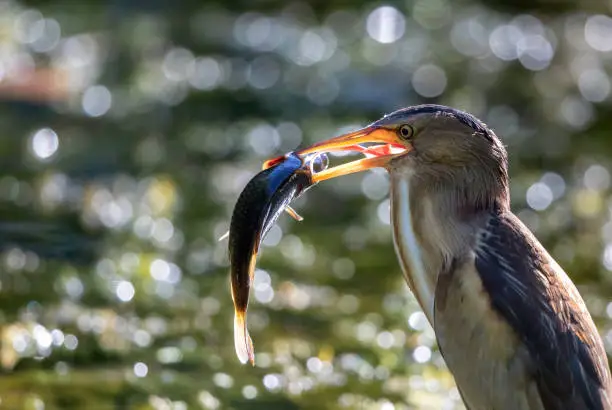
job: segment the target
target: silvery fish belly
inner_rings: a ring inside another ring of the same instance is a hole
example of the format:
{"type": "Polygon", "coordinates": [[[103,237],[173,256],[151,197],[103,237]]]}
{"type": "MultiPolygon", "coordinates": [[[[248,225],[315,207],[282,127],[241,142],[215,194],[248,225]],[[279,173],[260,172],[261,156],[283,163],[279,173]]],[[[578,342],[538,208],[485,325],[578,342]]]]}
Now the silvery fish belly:
{"type": "Polygon", "coordinates": [[[262,240],[284,210],[288,210],[296,218],[300,217],[287,206],[296,198],[313,185],[312,177],[313,173],[325,169],[327,165],[327,157],[320,155],[302,158],[295,154],[290,153],[265,164],[268,168],[255,175],[244,188],[237,201],[232,215],[229,234],[229,248],[231,279],[231,291],[235,309],[234,328],[234,339],[237,356],[242,363],[249,361],[254,365],[254,354],[253,345],[247,329],[246,316],[250,289],[253,278],[258,251],[262,240]]]}

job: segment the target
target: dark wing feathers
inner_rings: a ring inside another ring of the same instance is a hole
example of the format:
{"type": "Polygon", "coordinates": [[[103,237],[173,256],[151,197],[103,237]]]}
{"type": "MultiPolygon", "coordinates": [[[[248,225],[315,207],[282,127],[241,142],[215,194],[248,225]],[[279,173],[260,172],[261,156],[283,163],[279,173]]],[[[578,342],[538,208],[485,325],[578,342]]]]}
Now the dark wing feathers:
{"type": "Polygon", "coordinates": [[[586,409],[591,410],[612,409],[612,389],[607,357],[596,328],[576,288],[530,232],[513,214],[492,215],[477,244],[475,264],[484,286],[490,297],[494,309],[509,322],[527,348],[532,362],[531,366],[544,407],[548,410],[586,409]]]}

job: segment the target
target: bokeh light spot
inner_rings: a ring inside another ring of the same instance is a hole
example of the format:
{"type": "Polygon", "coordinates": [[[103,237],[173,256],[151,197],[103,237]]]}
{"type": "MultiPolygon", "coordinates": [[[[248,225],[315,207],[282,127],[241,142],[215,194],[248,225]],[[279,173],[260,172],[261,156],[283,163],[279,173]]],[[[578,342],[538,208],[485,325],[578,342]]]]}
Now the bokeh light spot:
{"type": "Polygon", "coordinates": [[[537,182],[528,188],[526,195],[527,204],[533,209],[539,211],[544,210],[549,207],[553,200],[553,194],[551,189],[545,183],[541,182],[537,182]]]}
{"type": "Polygon", "coordinates": [[[586,42],[595,50],[605,52],[612,51],[612,41],[609,40],[612,38],[612,19],[610,16],[602,15],[595,15],[588,18],[584,27],[584,33],[586,42]]]}
{"type": "Polygon", "coordinates": [[[216,59],[209,57],[201,57],[196,60],[193,70],[189,74],[188,81],[196,89],[207,91],[214,89],[224,80],[224,72],[222,67],[216,59]]]}
{"type": "Polygon", "coordinates": [[[517,47],[517,44],[523,40],[523,35],[520,29],[512,25],[501,25],[494,29],[489,36],[489,45],[493,53],[499,58],[506,61],[510,61],[518,58],[519,54],[517,47]]]}
{"type": "Polygon", "coordinates": [[[257,125],[250,130],[247,136],[249,144],[253,151],[263,157],[267,157],[273,154],[280,144],[280,136],[276,128],[273,127],[268,124],[263,123],[257,125]]]}
{"type": "Polygon", "coordinates": [[[403,36],[405,31],[405,19],[403,14],[395,8],[390,6],[382,6],[372,11],[368,16],[366,22],[366,29],[369,36],[380,43],[386,44],[395,42],[403,36]]]}
{"type": "Polygon", "coordinates": [[[589,167],[586,171],[584,175],[584,184],[587,188],[600,191],[608,189],[610,185],[610,174],[608,170],[604,167],[596,164],[589,167]]]}
{"type": "Polygon", "coordinates": [[[517,50],[521,64],[526,68],[533,71],[537,71],[542,70],[548,67],[554,55],[554,51],[549,41],[544,37],[540,35],[535,35],[531,36],[526,36],[521,39],[517,45],[517,50]]]}
{"type": "Polygon", "coordinates": [[[263,381],[264,386],[270,391],[278,391],[281,387],[281,378],[279,375],[275,374],[268,374],[264,376],[263,381]]]}
{"type": "Polygon", "coordinates": [[[600,69],[588,69],[581,73],[578,80],[578,87],[583,97],[588,100],[594,102],[602,102],[609,96],[611,88],[609,77],[605,72],[600,69]]]}
{"type": "Polygon", "coordinates": [[[112,97],[110,91],[105,86],[99,85],[88,87],[83,95],[82,102],[83,111],[89,116],[94,117],[99,117],[107,113],[111,107],[112,101],[112,97]]]}
{"type": "Polygon", "coordinates": [[[431,359],[432,353],[430,348],[426,346],[419,346],[414,350],[413,355],[414,360],[418,363],[425,363],[427,362],[431,359]]]}
{"type": "Polygon", "coordinates": [[[417,93],[424,97],[431,98],[441,95],[444,91],[447,85],[447,79],[446,74],[443,69],[435,65],[427,64],[418,68],[414,73],[412,79],[412,85],[417,93]]]}
{"type": "Polygon", "coordinates": [[[603,253],[602,260],[604,266],[608,271],[612,271],[612,243],[610,243],[606,245],[603,253]]]}
{"type": "Polygon", "coordinates": [[[560,175],[556,173],[552,172],[547,172],[541,177],[540,181],[549,187],[552,192],[554,199],[558,199],[562,197],[565,193],[566,188],[566,184],[564,178],[560,175]]]}
{"type": "Polygon", "coordinates": [[[78,346],[78,339],[75,335],[71,334],[69,334],[65,336],[64,341],[64,346],[69,350],[75,350],[78,346]]]}
{"type": "Polygon", "coordinates": [[[131,282],[127,281],[121,281],[117,284],[115,292],[118,299],[123,302],[128,302],[132,300],[135,295],[135,291],[134,287],[131,282]]]}
{"type": "Polygon", "coordinates": [[[362,190],[366,197],[373,200],[379,200],[383,198],[388,195],[389,191],[389,181],[386,173],[378,172],[371,172],[366,174],[362,180],[362,190]]]}
{"type": "Polygon", "coordinates": [[[213,376],[213,382],[219,387],[226,389],[230,388],[233,386],[234,382],[233,378],[229,375],[225,373],[215,373],[213,376]]]}
{"type": "Polygon", "coordinates": [[[34,133],[31,139],[31,148],[35,156],[42,160],[45,160],[53,156],[57,151],[59,147],[59,140],[58,136],[55,131],[49,128],[44,128],[39,130],[34,133]]]}
{"type": "Polygon", "coordinates": [[[247,385],[243,387],[242,392],[243,397],[247,399],[251,400],[256,398],[258,393],[256,387],[251,385],[247,385]]]}
{"type": "Polygon", "coordinates": [[[133,371],[135,376],[141,378],[146,377],[148,373],[148,366],[144,363],[140,362],[136,362],[133,367],[133,371]]]}

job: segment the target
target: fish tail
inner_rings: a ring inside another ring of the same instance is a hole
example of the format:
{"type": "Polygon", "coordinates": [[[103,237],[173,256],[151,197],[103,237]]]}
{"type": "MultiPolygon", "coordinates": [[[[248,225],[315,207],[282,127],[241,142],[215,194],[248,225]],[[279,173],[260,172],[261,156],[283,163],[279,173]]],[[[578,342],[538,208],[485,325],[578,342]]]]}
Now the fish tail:
{"type": "Polygon", "coordinates": [[[240,361],[244,364],[248,361],[254,366],[254,350],[252,340],[249,334],[244,313],[236,311],[234,319],[234,340],[236,353],[240,361]]]}

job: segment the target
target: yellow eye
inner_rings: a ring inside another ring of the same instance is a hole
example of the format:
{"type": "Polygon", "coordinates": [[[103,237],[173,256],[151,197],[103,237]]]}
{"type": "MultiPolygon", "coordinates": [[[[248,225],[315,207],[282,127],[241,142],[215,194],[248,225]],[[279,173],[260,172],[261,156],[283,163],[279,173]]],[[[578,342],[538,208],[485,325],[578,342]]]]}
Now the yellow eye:
{"type": "Polygon", "coordinates": [[[401,138],[405,140],[409,139],[413,136],[414,132],[413,128],[409,125],[407,124],[403,124],[405,125],[401,125],[398,129],[398,133],[401,138]]]}

